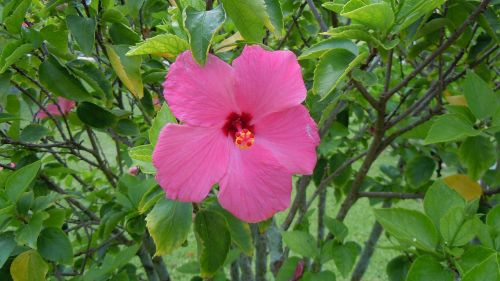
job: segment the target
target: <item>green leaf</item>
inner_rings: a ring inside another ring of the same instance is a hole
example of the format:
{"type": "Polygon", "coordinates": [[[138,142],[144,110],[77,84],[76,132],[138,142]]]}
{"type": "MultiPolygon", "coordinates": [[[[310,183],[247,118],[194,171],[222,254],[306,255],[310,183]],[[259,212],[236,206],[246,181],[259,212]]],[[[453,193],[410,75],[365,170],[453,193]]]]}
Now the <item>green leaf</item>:
{"type": "Polygon", "coordinates": [[[394,22],[394,14],[390,5],[390,4],[384,2],[365,5],[362,0],[350,0],[344,7],[340,14],[341,16],[346,17],[363,24],[374,29],[382,31],[387,31],[391,27],[394,22]]]}
{"type": "Polygon", "coordinates": [[[405,172],[404,172],[407,183],[414,189],[417,189],[426,183],[430,180],[434,171],[436,167],[435,161],[431,158],[426,156],[417,156],[408,163],[405,167],[405,172]]]}
{"type": "Polygon", "coordinates": [[[188,7],[186,10],[186,16],[185,25],[189,33],[190,45],[193,56],[200,65],[204,65],[215,33],[221,28],[225,20],[225,13],[220,4],[218,7],[209,11],[198,11],[188,7]]]}
{"type": "Polygon", "coordinates": [[[276,281],[288,281],[293,280],[295,270],[300,260],[298,257],[293,256],[287,258],[279,269],[279,271],[276,277],[276,281]]]}
{"type": "Polygon", "coordinates": [[[454,208],[449,209],[447,213],[443,215],[440,221],[440,231],[442,235],[447,246],[462,246],[464,245],[474,238],[476,232],[475,225],[475,219],[470,219],[466,220],[464,208],[459,206],[452,207],[454,208]]]}
{"type": "Polygon", "coordinates": [[[408,257],[404,255],[402,255],[395,258],[390,261],[389,262],[386,267],[386,271],[389,278],[389,281],[400,281],[405,280],[409,270],[411,263],[408,257]]]}
{"type": "Polygon", "coordinates": [[[47,260],[66,264],[71,265],[73,261],[73,249],[70,241],[66,235],[62,230],[53,227],[49,227],[44,229],[40,234],[37,241],[37,248],[42,257],[43,257],[47,260]]]}
{"type": "Polygon", "coordinates": [[[342,242],[347,237],[348,233],[348,229],[346,225],[341,221],[337,219],[334,219],[328,216],[324,216],[324,221],[325,225],[332,234],[337,241],[342,242]]]}
{"type": "Polygon", "coordinates": [[[17,243],[23,245],[25,244],[32,248],[36,248],[36,242],[42,228],[43,221],[50,216],[45,212],[37,212],[30,218],[29,222],[18,229],[16,234],[16,238],[17,243]]]}
{"type": "Polygon", "coordinates": [[[330,38],[313,45],[307,49],[302,52],[298,59],[300,60],[305,59],[311,59],[321,57],[324,53],[333,49],[344,49],[351,52],[352,54],[357,55],[359,54],[358,47],[350,40],[342,39],[330,38]]]}
{"type": "Polygon", "coordinates": [[[34,124],[30,124],[23,129],[20,136],[20,140],[24,142],[36,142],[40,140],[42,138],[48,135],[49,132],[48,129],[41,125],[34,124]]]}
{"type": "Polygon", "coordinates": [[[460,270],[463,275],[469,272],[469,271],[489,258],[496,255],[496,251],[492,249],[483,246],[475,245],[474,246],[468,247],[464,253],[457,262],[460,270]]]}
{"type": "Polygon", "coordinates": [[[500,205],[496,205],[496,206],[489,210],[489,211],[486,218],[486,222],[489,226],[493,227],[496,231],[500,232],[500,205]]]}
{"type": "Polygon", "coordinates": [[[7,196],[11,202],[16,202],[24,191],[25,193],[26,189],[27,189],[36,177],[41,166],[41,161],[37,161],[29,165],[23,167],[17,170],[8,177],[5,183],[5,191],[7,196]]]}
{"type": "Polygon", "coordinates": [[[433,222],[436,227],[439,227],[441,219],[450,209],[457,206],[465,209],[465,200],[456,192],[450,188],[445,184],[441,181],[436,181],[427,191],[423,203],[425,212],[430,218],[433,222]],[[443,200],[444,197],[447,200],[443,200]]]}
{"type": "Polygon", "coordinates": [[[125,136],[136,136],[140,134],[140,132],[139,128],[132,120],[128,119],[119,119],[114,128],[116,132],[120,135],[125,136]]]}
{"type": "Polygon", "coordinates": [[[165,103],[164,103],[161,108],[158,112],[156,116],[153,120],[151,126],[149,130],[149,140],[153,147],[156,145],[159,135],[162,129],[166,124],[173,123],[177,123],[176,119],[171,112],[167,104],[165,103]]]}
{"type": "Polygon", "coordinates": [[[198,247],[198,255],[202,278],[208,278],[214,276],[217,271],[222,267],[229,251],[231,241],[231,237],[224,217],[215,212],[209,211],[201,211],[196,214],[195,221],[195,225],[194,229],[198,247]]]}
{"type": "Polygon", "coordinates": [[[292,231],[282,232],[282,237],[285,244],[294,252],[302,256],[307,257],[313,258],[318,256],[319,252],[317,248],[316,240],[314,238],[310,233],[297,230],[292,231]]]}
{"type": "Polygon", "coordinates": [[[174,58],[181,53],[189,48],[189,44],[183,39],[175,35],[171,34],[164,34],[149,38],[142,42],[135,45],[131,50],[126,53],[127,56],[144,55],[157,55],[162,56],[168,58],[174,58]]]}
{"type": "Polygon", "coordinates": [[[355,263],[357,257],[361,252],[361,247],[355,242],[350,241],[343,244],[333,244],[333,259],[335,264],[337,268],[341,273],[343,277],[348,277],[355,263]]]}
{"type": "Polygon", "coordinates": [[[39,68],[39,74],[40,82],[49,90],[56,95],[59,96],[65,97],[65,98],[77,101],[84,101],[90,99],[90,96],[81,83],[69,73],[67,69],[62,66],[55,58],[51,56],[42,63],[39,68]]]}
{"type": "Polygon", "coordinates": [[[424,144],[430,144],[442,142],[449,142],[459,140],[465,137],[471,136],[475,136],[480,134],[480,132],[474,129],[473,125],[470,121],[459,115],[455,114],[446,114],[437,117],[428,132],[427,136],[424,141],[424,144]]]}
{"type": "Polygon", "coordinates": [[[467,101],[468,106],[472,112],[478,119],[482,119],[490,117],[494,114],[497,109],[498,105],[498,99],[490,86],[476,74],[472,71],[468,71],[463,83],[463,88],[465,97],[467,101]]]}
{"type": "Polygon", "coordinates": [[[146,218],[147,227],[156,245],[156,254],[157,256],[169,254],[174,250],[182,245],[186,241],[192,222],[192,205],[189,203],[174,201],[163,198],[157,202],[155,206],[146,218]]]}
{"type": "Polygon", "coordinates": [[[474,180],[479,179],[495,162],[497,153],[494,145],[492,141],[485,137],[481,136],[477,136],[473,137],[468,137],[461,145],[459,151],[459,155],[462,162],[467,168],[467,174],[474,180]]]}
{"type": "Polygon", "coordinates": [[[404,0],[399,8],[396,18],[397,18],[396,22],[399,23],[398,30],[401,30],[409,26],[423,16],[428,13],[432,11],[443,4],[446,0],[404,0]]]}
{"type": "Polygon", "coordinates": [[[36,250],[29,250],[22,253],[15,258],[11,265],[10,270],[13,280],[18,281],[44,281],[49,268],[47,264],[36,250]]]}
{"type": "Polygon", "coordinates": [[[325,53],[321,56],[314,72],[313,92],[324,99],[333,91],[354,67],[367,57],[367,53],[362,53],[357,56],[345,49],[334,49],[325,53]]]}
{"type": "Polygon", "coordinates": [[[134,147],[129,149],[129,156],[133,159],[140,160],[138,161],[150,162],[152,161],[152,157],[153,149],[152,145],[148,144],[147,145],[143,145],[134,147]]]}
{"type": "Polygon", "coordinates": [[[279,0],[264,0],[268,15],[271,23],[274,29],[274,33],[276,37],[281,38],[283,34],[284,30],[283,14],[279,0]]]}
{"type": "Polygon", "coordinates": [[[454,276],[453,272],[449,269],[444,267],[432,256],[425,255],[419,257],[415,260],[411,266],[407,276],[406,281],[427,281],[431,280],[442,281],[454,281],[454,276]]]}
{"type": "Polygon", "coordinates": [[[11,14],[5,17],[3,23],[7,29],[8,32],[13,33],[18,33],[21,31],[22,23],[24,20],[26,13],[29,8],[31,4],[32,0],[24,0],[16,2],[15,3],[14,1],[15,5],[11,14]]]}
{"type": "Polygon", "coordinates": [[[492,255],[487,259],[483,261],[483,262],[476,266],[463,276],[462,281],[473,281],[496,280],[500,280],[500,267],[498,255],[492,255]]]}
{"type": "Polygon", "coordinates": [[[106,49],[108,54],[109,60],[116,74],[123,83],[132,94],[139,99],[144,96],[142,79],[140,69],[142,61],[141,56],[135,56],[129,57],[125,55],[129,51],[129,46],[125,45],[106,45],[106,49]]]}
{"type": "Polygon", "coordinates": [[[94,47],[95,39],[96,23],[94,19],[89,17],[85,17],[76,15],[66,15],[66,21],[68,28],[78,44],[82,52],[87,55],[91,55],[94,47]]]}
{"type": "Polygon", "coordinates": [[[115,115],[109,111],[93,103],[89,102],[83,102],[78,105],[77,110],[77,115],[80,120],[84,123],[93,127],[98,128],[105,128],[113,126],[117,121],[117,119],[115,115]]]}
{"type": "Polygon", "coordinates": [[[247,255],[252,257],[254,249],[251,231],[249,224],[244,222],[240,220],[224,209],[218,205],[211,207],[210,210],[214,211],[222,215],[226,220],[232,241],[247,255]]]}
{"type": "Polygon", "coordinates": [[[388,208],[386,209],[375,209],[375,215],[377,220],[384,228],[388,232],[396,238],[405,243],[409,243],[416,246],[416,247],[426,251],[434,251],[438,243],[439,237],[437,231],[429,217],[417,211],[398,208],[388,208]]]}
{"type": "Polygon", "coordinates": [[[21,44],[21,41],[11,41],[4,47],[0,56],[0,74],[5,72],[10,66],[30,52],[35,48],[32,43],[21,44]]]}
{"type": "Polygon", "coordinates": [[[261,42],[264,35],[264,26],[268,27],[272,31],[274,31],[274,27],[271,22],[266,10],[266,5],[264,0],[249,0],[245,1],[235,0],[221,0],[223,6],[228,15],[234,23],[236,27],[245,40],[253,42],[261,42]]]}
{"type": "Polygon", "coordinates": [[[84,80],[91,88],[97,92],[99,97],[107,97],[109,100],[112,96],[112,87],[109,81],[101,70],[99,70],[95,64],[89,61],[77,59],[67,62],[67,66],[74,75],[84,80]]]}
{"type": "Polygon", "coordinates": [[[12,232],[5,232],[0,234],[0,249],[2,249],[0,252],[0,267],[1,269],[9,257],[16,247],[16,243],[14,239],[14,236],[12,232]]]}

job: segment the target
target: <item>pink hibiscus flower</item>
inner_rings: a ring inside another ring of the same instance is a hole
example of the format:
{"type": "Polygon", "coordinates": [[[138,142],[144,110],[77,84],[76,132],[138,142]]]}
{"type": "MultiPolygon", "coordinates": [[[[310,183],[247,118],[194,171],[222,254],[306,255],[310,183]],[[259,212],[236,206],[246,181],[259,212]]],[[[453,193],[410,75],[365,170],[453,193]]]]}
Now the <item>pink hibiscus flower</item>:
{"type": "Polygon", "coordinates": [[[180,55],[171,67],[164,83],[164,96],[174,114],[184,125],[169,124],[162,129],[153,154],[153,163],[157,170],[157,180],[170,199],[188,202],[200,202],[205,198],[214,184],[219,183],[218,199],[221,206],[242,220],[249,222],[259,222],[289,207],[292,188],[292,174],[312,174],[316,161],[315,147],[319,144],[317,126],[302,103],[307,95],[297,58],[291,51],[267,51],[258,46],[247,46],[231,66],[211,54],[202,68],[197,64],[188,50],[180,55]]]}
{"type": "MultiPolygon", "coordinates": [[[[75,102],[71,100],[62,97],[58,97],[58,98],[57,102],[62,111],[58,109],[56,104],[50,103],[47,105],[45,109],[53,116],[61,116],[61,111],[64,115],[65,114],[69,113],[75,106],[75,102]]],[[[45,111],[41,110],[39,110],[35,116],[39,119],[44,119],[48,117],[48,116],[45,111]]]]}

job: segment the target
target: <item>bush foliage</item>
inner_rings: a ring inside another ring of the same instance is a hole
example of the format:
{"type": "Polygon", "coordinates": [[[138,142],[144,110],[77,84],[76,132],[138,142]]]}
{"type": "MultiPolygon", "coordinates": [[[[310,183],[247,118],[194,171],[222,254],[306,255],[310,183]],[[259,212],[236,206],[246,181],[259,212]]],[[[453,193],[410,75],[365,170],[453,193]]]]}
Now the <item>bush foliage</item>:
{"type": "Polygon", "coordinates": [[[374,250],[399,252],[399,256],[387,262],[385,280],[460,280],[469,281],[500,280],[500,96],[498,92],[500,22],[498,18],[500,1],[432,0],[204,0],[48,0],[5,0],[0,2],[0,273],[0,280],[30,281],[51,280],[169,280],[173,270],[164,263],[194,232],[198,256],[182,262],[183,280],[361,280],[374,250]],[[287,49],[297,54],[308,90],[306,105],[319,127],[321,138],[314,175],[295,177],[291,208],[267,221],[256,224],[242,222],[220,207],[213,193],[199,205],[167,200],[155,180],[151,154],[163,125],[176,122],[162,96],[162,83],[174,58],[189,48],[200,65],[210,52],[229,62],[239,55],[245,44],[261,44],[272,50],[287,49]],[[355,241],[343,221],[360,198],[368,198],[377,220],[368,241],[355,241]],[[74,110],[41,118],[36,114],[61,97],[77,102],[74,110]],[[410,210],[396,206],[404,200],[417,200],[419,208],[410,210]],[[387,236],[391,243],[376,246],[381,234],[387,236]]]}

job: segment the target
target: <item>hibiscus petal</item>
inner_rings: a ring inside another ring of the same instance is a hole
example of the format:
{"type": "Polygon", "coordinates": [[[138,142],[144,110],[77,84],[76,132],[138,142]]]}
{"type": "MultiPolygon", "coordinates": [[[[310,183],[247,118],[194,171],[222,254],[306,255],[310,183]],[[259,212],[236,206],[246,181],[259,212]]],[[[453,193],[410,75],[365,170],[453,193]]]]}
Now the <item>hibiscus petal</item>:
{"type": "Polygon", "coordinates": [[[293,174],[311,174],[316,164],[316,147],[319,143],[319,137],[316,124],[304,106],[300,105],[275,113],[271,114],[262,119],[255,125],[256,137],[255,142],[261,144],[267,149],[272,152],[279,162],[293,174]]]}
{"type": "Polygon", "coordinates": [[[67,99],[62,97],[58,97],[58,103],[63,113],[67,113],[71,111],[75,106],[75,102],[72,100],[67,99]]]}
{"type": "Polygon", "coordinates": [[[220,182],[219,203],[223,207],[241,220],[252,223],[258,222],[269,218],[277,212],[286,209],[290,205],[291,189],[291,174],[276,160],[272,154],[261,146],[257,145],[244,151],[232,146],[227,172],[220,182]]]}
{"type": "Polygon", "coordinates": [[[212,54],[208,56],[206,63],[203,67],[197,64],[193,58],[190,51],[186,51],[177,57],[176,62],[172,64],[164,83],[164,95],[174,115],[179,119],[187,124],[199,126],[213,126],[222,125],[226,120],[230,113],[238,111],[235,104],[233,90],[234,80],[234,76],[232,67],[212,54]]]}
{"type": "Polygon", "coordinates": [[[236,82],[235,88],[236,101],[242,112],[247,112],[253,115],[254,120],[261,118],[270,113],[280,111],[289,107],[299,105],[305,98],[307,93],[301,73],[301,68],[297,61],[295,54],[290,51],[266,51],[257,45],[252,46],[246,46],[240,56],[234,60],[233,67],[235,72],[236,82]]]}
{"type": "Polygon", "coordinates": [[[163,128],[161,132],[153,153],[153,163],[157,170],[156,178],[158,183],[166,192],[169,199],[187,202],[200,202],[205,198],[213,185],[220,180],[226,170],[229,157],[228,153],[229,151],[228,145],[230,144],[228,137],[224,135],[220,129],[199,127],[193,127],[186,125],[169,124],[163,128]]]}

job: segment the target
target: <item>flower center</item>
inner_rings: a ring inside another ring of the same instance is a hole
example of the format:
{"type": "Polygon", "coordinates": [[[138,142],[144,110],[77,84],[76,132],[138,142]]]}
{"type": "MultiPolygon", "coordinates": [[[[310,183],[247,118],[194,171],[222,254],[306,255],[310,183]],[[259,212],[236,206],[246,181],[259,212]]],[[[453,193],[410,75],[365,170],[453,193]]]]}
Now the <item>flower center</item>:
{"type": "Polygon", "coordinates": [[[232,137],[236,146],[241,149],[247,149],[253,146],[255,139],[255,132],[254,127],[251,123],[252,116],[247,113],[242,113],[240,114],[232,112],[227,118],[227,121],[222,129],[225,134],[232,137]]]}

